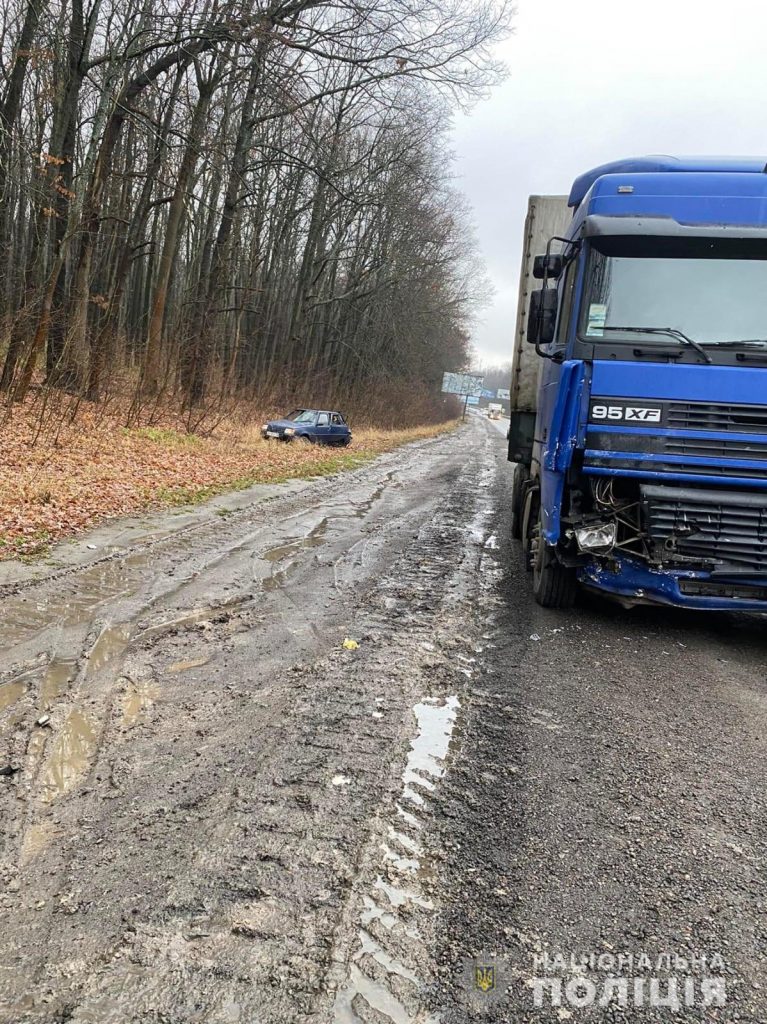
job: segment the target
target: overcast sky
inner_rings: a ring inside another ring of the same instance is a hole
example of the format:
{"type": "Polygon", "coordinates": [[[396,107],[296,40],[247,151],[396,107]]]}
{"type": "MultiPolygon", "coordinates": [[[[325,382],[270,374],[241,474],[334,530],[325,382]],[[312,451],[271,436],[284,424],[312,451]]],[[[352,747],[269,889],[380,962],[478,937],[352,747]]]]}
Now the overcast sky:
{"type": "Polygon", "coordinates": [[[514,330],[521,238],[529,193],[568,193],[573,178],[588,168],[613,159],[648,154],[767,154],[767,105],[764,92],[767,7],[758,0],[730,0],[716,5],[708,0],[646,0],[627,4],[614,0],[517,0],[514,36],[498,49],[511,70],[510,78],[467,117],[458,117],[454,137],[459,183],[472,205],[479,242],[496,294],[473,338],[479,359],[486,363],[507,362],[514,330]]]}

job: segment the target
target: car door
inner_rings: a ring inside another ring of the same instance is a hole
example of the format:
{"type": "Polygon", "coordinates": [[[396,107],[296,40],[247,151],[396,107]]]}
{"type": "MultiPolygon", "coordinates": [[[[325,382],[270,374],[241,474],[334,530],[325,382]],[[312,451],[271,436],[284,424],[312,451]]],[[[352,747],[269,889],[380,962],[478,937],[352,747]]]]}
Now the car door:
{"type": "Polygon", "coordinates": [[[330,420],[330,414],[327,412],[319,412],[315,429],[316,440],[320,443],[328,443],[330,439],[330,433],[331,429],[330,420]]]}
{"type": "Polygon", "coordinates": [[[343,441],[347,434],[348,429],[341,415],[337,413],[331,413],[331,435],[333,443],[338,444],[343,441]]]}

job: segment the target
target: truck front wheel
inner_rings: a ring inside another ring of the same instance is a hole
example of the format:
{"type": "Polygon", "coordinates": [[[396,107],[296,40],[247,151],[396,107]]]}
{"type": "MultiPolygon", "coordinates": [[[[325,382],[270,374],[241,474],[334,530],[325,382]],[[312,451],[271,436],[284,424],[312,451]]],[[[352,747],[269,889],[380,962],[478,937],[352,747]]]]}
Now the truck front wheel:
{"type": "Polygon", "coordinates": [[[518,540],[523,540],[523,522],[524,510],[523,506],[524,496],[524,486],[529,477],[527,469],[522,463],[515,463],[512,473],[511,502],[511,519],[510,530],[512,538],[518,540]]]}
{"type": "Polygon", "coordinates": [[[545,543],[538,490],[528,493],[525,505],[525,536],[524,541],[527,564],[532,571],[534,596],[537,603],[545,608],[560,609],[572,607],[577,596],[577,582],[574,569],[563,565],[559,560],[555,548],[545,543]]]}

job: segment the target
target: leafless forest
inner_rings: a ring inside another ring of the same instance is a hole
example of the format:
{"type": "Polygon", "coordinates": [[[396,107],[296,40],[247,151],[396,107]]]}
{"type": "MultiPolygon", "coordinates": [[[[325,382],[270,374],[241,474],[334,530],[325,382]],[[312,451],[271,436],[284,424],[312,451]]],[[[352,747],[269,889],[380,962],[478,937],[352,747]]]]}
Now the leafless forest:
{"type": "Polygon", "coordinates": [[[491,44],[507,30],[510,11],[504,0],[266,0],[252,6],[224,0],[9,0],[0,13],[2,73],[0,100],[0,388],[9,409],[32,391],[100,402],[121,394],[132,417],[173,402],[193,417],[228,402],[297,396],[375,410],[392,404],[424,412],[423,395],[434,394],[442,371],[465,363],[470,322],[483,287],[465,211],[454,186],[446,140],[451,114],[486,90],[502,72],[492,59],[491,44]]]}

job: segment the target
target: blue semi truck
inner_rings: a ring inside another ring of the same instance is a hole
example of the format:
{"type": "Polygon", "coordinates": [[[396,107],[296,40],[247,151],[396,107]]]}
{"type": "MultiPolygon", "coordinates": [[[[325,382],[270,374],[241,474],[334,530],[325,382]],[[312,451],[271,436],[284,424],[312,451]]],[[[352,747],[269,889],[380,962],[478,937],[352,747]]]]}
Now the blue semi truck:
{"type": "Polygon", "coordinates": [[[531,196],[525,232],[518,323],[513,362],[509,459],[514,463],[511,531],[520,540],[538,604],[566,608],[582,586],[610,594],[626,605],[653,603],[700,609],[767,611],[767,171],[765,158],[678,158],[662,156],[623,160],[595,168],[576,179],[568,197],[531,196]]]}

